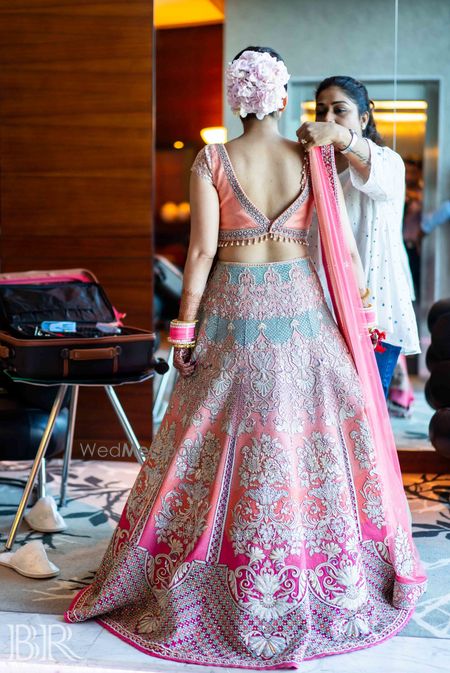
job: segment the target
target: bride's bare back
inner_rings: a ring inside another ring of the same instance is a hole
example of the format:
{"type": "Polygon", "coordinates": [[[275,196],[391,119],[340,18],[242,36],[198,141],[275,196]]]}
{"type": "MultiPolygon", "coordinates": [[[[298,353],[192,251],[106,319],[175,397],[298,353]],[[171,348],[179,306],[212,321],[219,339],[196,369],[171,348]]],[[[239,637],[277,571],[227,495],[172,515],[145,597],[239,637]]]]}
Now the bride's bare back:
{"type": "MultiPolygon", "coordinates": [[[[226,144],[226,149],[236,177],[242,189],[252,204],[272,222],[293,203],[301,191],[301,183],[304,161],[301,145],[279,136],[265,138],[263,134],[248,133],[226,144]]],[[[259,263],[270,261],[280,261],[307,256],[307,247],[291,241],[267,239],[251,245],[219,248],[218,254],[219,260],[240,262],[259,263]]]]}

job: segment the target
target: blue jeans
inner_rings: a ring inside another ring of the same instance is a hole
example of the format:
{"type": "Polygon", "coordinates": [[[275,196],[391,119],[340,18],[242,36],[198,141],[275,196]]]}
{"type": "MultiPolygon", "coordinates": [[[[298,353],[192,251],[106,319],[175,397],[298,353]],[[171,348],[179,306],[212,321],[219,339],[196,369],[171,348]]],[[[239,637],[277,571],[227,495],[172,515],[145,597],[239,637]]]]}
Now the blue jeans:
{"type": "Polygon", "coordinates": [[[386,342],[381,342],[381,344],[386,350],[382,352],[375,351],[375,355],[383,389],[386,399],[388,395],[388,390],[401,349],[401,347],[392,345],[386,342]]]}

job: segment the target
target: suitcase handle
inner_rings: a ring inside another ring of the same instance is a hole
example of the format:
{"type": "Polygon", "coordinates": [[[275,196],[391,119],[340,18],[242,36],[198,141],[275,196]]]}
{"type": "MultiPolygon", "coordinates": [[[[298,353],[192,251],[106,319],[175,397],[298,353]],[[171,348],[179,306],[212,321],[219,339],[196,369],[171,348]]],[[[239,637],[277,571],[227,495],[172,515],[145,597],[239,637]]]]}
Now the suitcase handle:
{"type": "Polygon", "coordinates": [[[115,347],[106,348],[90,349],[78,349],[70,350],[68,354],[69,359],[82,361],[85,360],[93,360],[114,359],[120,354],[121,350],[120,345],[115,347]]]}
{"type": "Polygon", "coordinates": [[[61,355],[64,359],[64,366],[63,370],[64,376],[68,376],[68,360],[86,361],[105,360],[110,359],[114,360],[113,365],[113,374],[116,374],[118,369],[118,357],[121,352],[121,346],[114,346],[116,347],[91,349],[72,349],[74,350],[64,349],[61,351],[61,355]]]}

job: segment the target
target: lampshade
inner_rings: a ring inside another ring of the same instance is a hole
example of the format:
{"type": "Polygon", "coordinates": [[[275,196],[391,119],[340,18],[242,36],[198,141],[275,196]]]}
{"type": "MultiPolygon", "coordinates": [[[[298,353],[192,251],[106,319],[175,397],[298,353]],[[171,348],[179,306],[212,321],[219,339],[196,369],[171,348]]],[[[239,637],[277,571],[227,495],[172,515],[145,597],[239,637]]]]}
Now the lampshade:
{"type": "Polygon", "coordinates": [[[227,129],[222,126],[217,126],[215,127],[206,127],[201,129],[200,133],[201,137],[205,144],[218,143],[225,143],[227,140],[227,129]]]}

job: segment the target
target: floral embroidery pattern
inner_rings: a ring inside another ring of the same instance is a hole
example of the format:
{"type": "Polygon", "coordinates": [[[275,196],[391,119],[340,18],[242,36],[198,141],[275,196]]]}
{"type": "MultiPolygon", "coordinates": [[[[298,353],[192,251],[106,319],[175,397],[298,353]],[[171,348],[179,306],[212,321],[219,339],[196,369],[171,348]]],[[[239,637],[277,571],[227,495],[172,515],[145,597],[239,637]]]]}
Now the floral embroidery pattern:
{"type": "Polygon", "coordinates": [[[414,568],[414,564],[411,547],[410,546],[408,536],[405,530],[399,525],[396,532],[394,548],[395,564],[398,574],[402,576],[407,577],[411,575],[414,568]]]}
{"type": "Polygon", "coordinates": [[[244,554],[251,558],[253,563],[261,563],[269,552],[277,553],[280,560],[289,554],[299,550],[302,537],[299,515],[299,510],[290,499],[288,490],[280,485],[290,485],[290,465],[279,441],[263,434],[259,440],[254,438],[251,446],[244,446],[242,450],[243,458],[240,470],[240,485],[246,487],[242,497],[237,503],[233,512],[233,522],[229,534],[235,554],[244,554]]]}
{"type": "Polygon", "coordinates": [[[313,432],[311,436],[305,439],[302,445],[297,448],[298,461],[298,474],[301,485],[306,487],[306,493],[302,500],[302,522],[305,532],[305,545],[310,555],[321,553],[326,549],[340,549],[347,538],[357,537],[357,529],[352,519],[348,520],[351,513],[351,505],[345,475],[345,466],[342,459],[342,450],[336,439],[329,433],[313,432]],[[335,543],[334,547],[330,547],[327,543],[335,543]]]}
{"type": "Polygon", "coordinates": [[[157,541],[166,543],[170,549],[171,560],[176,557],[177,561],[188,556],[206,527],[206,516],[211,506],[208,499],[210,488],[215,476],[218,462],[220,457],[220,442],[212,432],[207,432],[204,438],[199,431],[195,440],[185,439],[177,458],[175,475],[180,481],[180,485],[166,494],[162,499],[160,508],[155,517],[155,529],[157,533],[157,541]]]}
{"type": "Polygon", "coordinates": [[[145,508],[145,504],[153,502],[155,496],[160,486],[169,462],[175,451],[175,433],[176,427],[174,421],[170,424],[166,423],[162,424],[158,434],[151,446],[148,454],[131,491],[112,541],[114,552],[117,553],[128,540],[140,516],[145,508]]]}
{"type": "Polygon", "coordinates": [[[358,429],[351,432],[350,437],[354,442],[354,455],[359,464],[360,468],[367,471],[367,475],[363,486],[360,492],[364,499],[363,510],[375,526],[380,530],[385,525],[385,521],[380,482],[376,468],[374,451],[368,427],[366,423],[358,419],[357,421],[358,429]]]}

